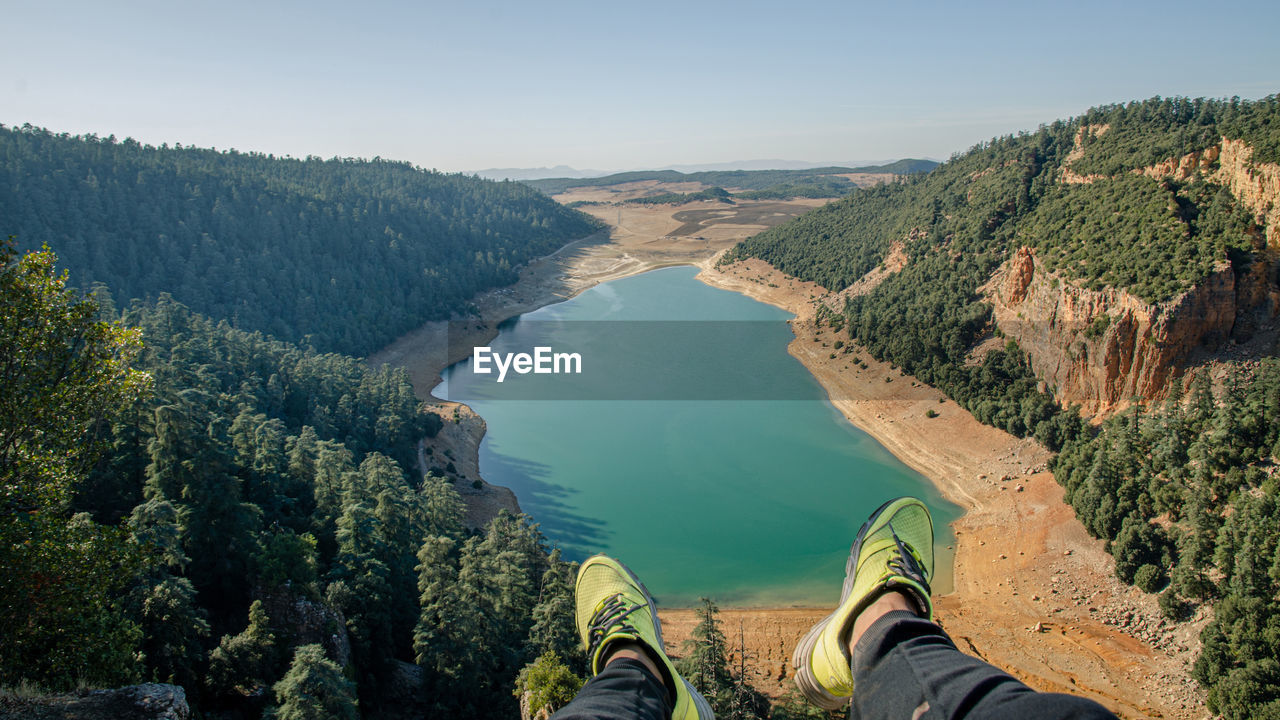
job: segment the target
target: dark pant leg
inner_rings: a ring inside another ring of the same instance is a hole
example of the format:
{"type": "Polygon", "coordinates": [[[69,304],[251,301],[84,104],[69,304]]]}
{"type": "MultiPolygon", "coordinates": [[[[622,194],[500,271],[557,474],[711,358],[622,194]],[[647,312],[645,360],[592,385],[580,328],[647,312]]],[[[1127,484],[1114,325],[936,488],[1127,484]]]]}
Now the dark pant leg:
{"type": "Polygon", "coordinates": [[[1037,718],[1115,718],[1112,713],[1096,702],[1070,695],[1037,692],[986,662],[960,652],[941,628],[906,611],[894,611],[877,620],[857,642],[852,659],[854,689],[851,717],[860,719],[889,718],[896,720],[913,720],[917,718],[972,718],[1022,720],[1037,718]]]}
{"type": "Polygon", "coordinates": [[[640,661],[628,658],[620,658],[610,663],[598,674],[589,680],[570,703],[553,715],[551,720],[669,720],[672,710],[669,704],[667,692],[661,681],[650,673],[640,661]]]}

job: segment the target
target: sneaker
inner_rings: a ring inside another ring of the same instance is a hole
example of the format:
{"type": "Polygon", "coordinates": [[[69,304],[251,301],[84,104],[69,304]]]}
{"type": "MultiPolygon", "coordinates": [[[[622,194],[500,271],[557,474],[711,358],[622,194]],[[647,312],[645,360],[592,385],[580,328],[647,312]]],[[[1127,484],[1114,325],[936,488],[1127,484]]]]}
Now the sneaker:
{"type": "Polygon", "coordinates": [[[933,572],[933,533],[931,516],[921,500],[902,496],[879,507],[861,527],[852,546],[839,605],[830,615],[815,625],[799,642],[792,656],[796,683],[807,700],[823,709],[838,710],[848,705],[853,691],[853,680],[848,645],[855,620],[862,611],[888,590],[898,590],[916,603],[921,618],[933,619],[929,582],[933,572]]]}
{"type": "Polygon", "coordinates": [[[663,675],[662,680],[670,695],[673,720],[713,720],[714,715],[708,702],[677,671],[665,652],[655,603],[640,580],[621,562],[603,555],[596,555],[586,560],[579,569],[575,589],[577,630],[587,649],[593,676],[603,669],[607,646],[615,642],[630,641],[642,644],[663,675]]]}

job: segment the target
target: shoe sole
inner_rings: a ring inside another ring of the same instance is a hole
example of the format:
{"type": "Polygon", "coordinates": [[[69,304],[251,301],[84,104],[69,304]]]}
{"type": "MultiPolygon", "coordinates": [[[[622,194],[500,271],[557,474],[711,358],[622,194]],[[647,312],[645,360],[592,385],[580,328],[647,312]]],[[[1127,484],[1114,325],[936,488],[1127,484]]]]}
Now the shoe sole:
{"type": "Polygon", "coordinates": [[[792,664],[795,669],[795,683],[809,702],[825,710],[840,710],[848,705],[851,698],[832,694],[818,682],[811,669],[811,657],[818,640],[829,622],[838,614],[848,598],[856,579],[857,558],[861,551],[861,545],[886,509],[905,497],[897,497],[887,501],[877,508],[860,528],[851,547],[840,599],[835,610],[812,627],[797,644],[792,656],[792,664]]]}
{"type": "MultiPolygon", "coordinates": [[[[653,625],[658,646],[657,651],[665,654],[665,643],[662,636],[661,622],[658,616],[656,604],[643,582],[632,572],[628,566],[616,559],[603,555],[598,555],[612,561],[622,570],[628,579],[638,587],[645,599],[648,609],[654,620],[653,625]]],[[[708,701],[681,675],[677,675],[683,683],[691,699],[700,719],[714,720],[714,713],[708,701]]],[[[591,561],[590,557],[583,565],[591,561]]],[[[577,589],[575,582],[575,594],[577,589]]]]}

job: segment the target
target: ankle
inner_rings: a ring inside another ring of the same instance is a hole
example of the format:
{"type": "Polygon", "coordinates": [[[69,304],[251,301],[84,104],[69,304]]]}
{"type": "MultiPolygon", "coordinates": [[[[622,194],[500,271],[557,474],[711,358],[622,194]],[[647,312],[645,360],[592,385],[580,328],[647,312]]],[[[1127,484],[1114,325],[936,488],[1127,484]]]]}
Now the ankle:
{"type": "MultiPolygon", "coordinates": [[[[664,674],[646,646],[640,643],[627,641],[614,643],[606,648],[606,654],[601,669],[618,660],[629,659],[640,662],[646,669],[666,687],[668,683],[664,674]]],[[[668,692],[674,692],[672,688],[667,687],[668,692]]]]}
{"type": "Polygon", "coordinates": [[[889,590],[882,594],[857,616],[850,634],[848,649],[851,656],[857,643],[864,633],[878,620],[889,612],[900,611],[906,611],[919,615],[919,609],[917,604],[901,592],[894,590],[889,590]]]}

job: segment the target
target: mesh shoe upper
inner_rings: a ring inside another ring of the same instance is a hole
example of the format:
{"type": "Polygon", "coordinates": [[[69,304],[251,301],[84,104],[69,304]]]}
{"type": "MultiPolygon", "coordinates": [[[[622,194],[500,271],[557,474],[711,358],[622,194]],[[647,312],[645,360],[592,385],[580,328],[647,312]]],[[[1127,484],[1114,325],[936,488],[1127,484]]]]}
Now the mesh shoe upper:
{"type": "Polygon", "coordinates": [[[848,703],[853,691],[853,683],[848,646],[854,622],[860,613],[886,591],[896,590],[913,600],[921,617],[932,618],[929,582],[934,569],[932,520],[925,505],[916,498],[899,498],[886,503],[876,510],[861,528],[851,550],[839,605],[833,613],[817,624],[802,638],[793,655],[797,685],[810,702],[827,709],[839,709],[848,703]]]}
{"type": "Polygon", "coordinates": [[[599,673],[603,668],[608,646],[616,642],[636,642],[642,644],[663,675],[662,680],[672,694],[673,720],[711,720],[714,716],[708,702],[679,675],[665,652],[655,604],[644,586],[625,565],[609,557],[597,555],[584,562],[579,570],[576,587],[576,624],[579,635],[587,649],[593,674],[599,673]]]}

